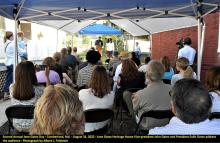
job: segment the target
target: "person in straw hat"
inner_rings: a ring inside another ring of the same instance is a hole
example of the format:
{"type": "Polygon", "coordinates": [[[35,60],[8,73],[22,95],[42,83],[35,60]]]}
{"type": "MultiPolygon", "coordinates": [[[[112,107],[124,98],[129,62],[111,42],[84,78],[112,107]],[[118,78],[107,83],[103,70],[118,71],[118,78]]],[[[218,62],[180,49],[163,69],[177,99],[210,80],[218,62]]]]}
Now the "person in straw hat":
{"type": "MultiPolygon", "coordinates": [[[[121,73],[122,69],[122,64],[119,64],[116,69],[115,74],[113,78],[114,83],[113,88],[113,89],[114,94],[116,89],[118,78],[119,80],[119,74],[121,73]]],[[[126,51],[122,51],[119,56],[119,57],[121,61],[129,59],[129,53],[126,51]]]]}

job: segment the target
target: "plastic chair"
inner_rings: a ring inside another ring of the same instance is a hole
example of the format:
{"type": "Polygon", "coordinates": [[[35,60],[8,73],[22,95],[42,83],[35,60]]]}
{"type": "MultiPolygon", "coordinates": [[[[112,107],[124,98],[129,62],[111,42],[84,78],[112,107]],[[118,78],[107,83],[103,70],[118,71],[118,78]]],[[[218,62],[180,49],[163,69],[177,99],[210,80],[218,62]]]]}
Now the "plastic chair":
{"type": "Polygon", "coordinates": [[[6,109],[5,113],[9,122],[9,129],[8,131],[9,135],[10,133],[11,128],[14,129],[13,124],[13,119],[33,119],[34,112],[34,108],[36,108],[32,105],[13,105],[15,106],[11,106],[6,109]]]}
{"type": "MultiPolygon", "coordinates": [[[[136,134],[143,119],[144,118],[149,117],[157,119],[163,119],[167,118],[170,119],[174,116],[171,110],[152,110],[150,111],[144,112],[141,116],[139,121],[136,127],[134,135],[135,134],[136,134]]],[[[146,132],[148,132],[147,130],[146,132]]]]}
{"type": "Polygon", "coordinates": [[[88,123],[95,123],[102,122],[108,120],[110,120],[110,124],[108,124],[104,127],[100,129],[90,132],[86,132],[85,134],[89,135],[93,134],[91,135],[95,135],[106,134],[108,132],[109,128],[109,127],[113,126],[113,120],[114,114],[113,110],[109,109],[92,109],[84,111],[85,117],[85,122],[88,123]]]}

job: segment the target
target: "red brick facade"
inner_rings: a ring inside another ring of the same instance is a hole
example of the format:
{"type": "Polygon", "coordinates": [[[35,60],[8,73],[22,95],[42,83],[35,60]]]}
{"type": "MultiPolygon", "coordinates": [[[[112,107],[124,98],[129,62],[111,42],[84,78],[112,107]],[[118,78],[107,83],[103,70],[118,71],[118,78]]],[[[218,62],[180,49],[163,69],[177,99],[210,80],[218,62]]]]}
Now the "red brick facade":
{"type": "MultiPolygon", "coordinates": [[[[197,48],[197,26],[194,27],[188,28],[186,28],[158,33],[152,35],[152,58],[157,60],[164,56],[168,56],[171,60],[171,61],[174,66],[175,61],[175,57],[177,53],[178,47],[177,49],[176,43],[180,38],[188,36],[191,37],[192,41],[192,45],[196,50],[197,48]]],[[[217,53],[218,43],[219,22],[219,13],[214,13],[208,15],[204,18],[206,26],[205,38],[204,49],[202,65],[202,79],[204,79],[205,70],[207,66],[220,65],[220,54],[217,53]]]]}

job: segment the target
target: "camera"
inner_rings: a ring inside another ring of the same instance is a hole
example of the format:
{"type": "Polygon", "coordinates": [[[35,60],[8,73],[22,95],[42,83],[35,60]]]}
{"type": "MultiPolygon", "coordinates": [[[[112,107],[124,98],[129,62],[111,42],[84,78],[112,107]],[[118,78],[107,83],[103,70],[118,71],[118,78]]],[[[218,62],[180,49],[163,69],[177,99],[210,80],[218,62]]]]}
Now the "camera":
{"type": "Polygon", "coordinates": [[[182,37],[180,40],[176,42],[176,45],[178,45],[178,49],[180,49],[184,47],[184,41],[182,37]]]}

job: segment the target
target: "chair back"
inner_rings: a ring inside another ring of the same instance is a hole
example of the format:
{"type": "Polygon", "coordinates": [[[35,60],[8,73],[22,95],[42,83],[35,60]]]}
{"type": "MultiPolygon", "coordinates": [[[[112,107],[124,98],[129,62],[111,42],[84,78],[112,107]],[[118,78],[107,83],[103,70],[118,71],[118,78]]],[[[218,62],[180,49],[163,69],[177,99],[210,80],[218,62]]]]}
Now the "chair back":
{"type": "Polygon", "coordinates": [[[15,106],[11,106],[6,109],[5,113],[8,119],[9,123],[9,135],[10,133],[10,128],[13,128],[13,120],[11,119],[33,119],[34,113],[34,108],[36,108],[32,105],[13,105],[15,106]]]}
{"type": "Polygon", "coordinates": [[[144,112],[141,116],[140,120],[141,120],[145,117],[149,117],[157,119],[162,119],[169,118],[170,119],[174,116],[171,110],[152,110],[150,111],[144,112]]]}
{"type": "Polygon", "coordinates": [[[91,110],[87,110],[83,113],[85,113],[85,117],[86,123],[95,123],[105,121],[109,119],[113,119],[114,115],[114,112],[110,109],[89,109],[91,110]]]}
{"type": "Polygon", "coordinates": [[[162,79],[163,83],[167,84],[171,84],[171,80],[167,79],[162,79]]]}
{"type": "Polygon", "coordinates": [[[6,70],[2,71],[0,71],[0,93],[4,92],[3,91],[4,86],[6,79],[6,70]]]}
{"type": "Polygon", "coordinates": [[[212,113],[211,113],[209,118],[210,120],[215,119],[220,119],[220,112],[214,112],[212,113]]]}
{"type": "Polygon", "coordinates": [[[165,118],[171,119],[174,115],[171,110],[152,110],[150,111],[144,112],[141,116],[136,128],[135,133],[136,134],[140,125],[140,124],[142,121],[144,117],[149,117],[157,119],[167,119],[165,118]]]}

